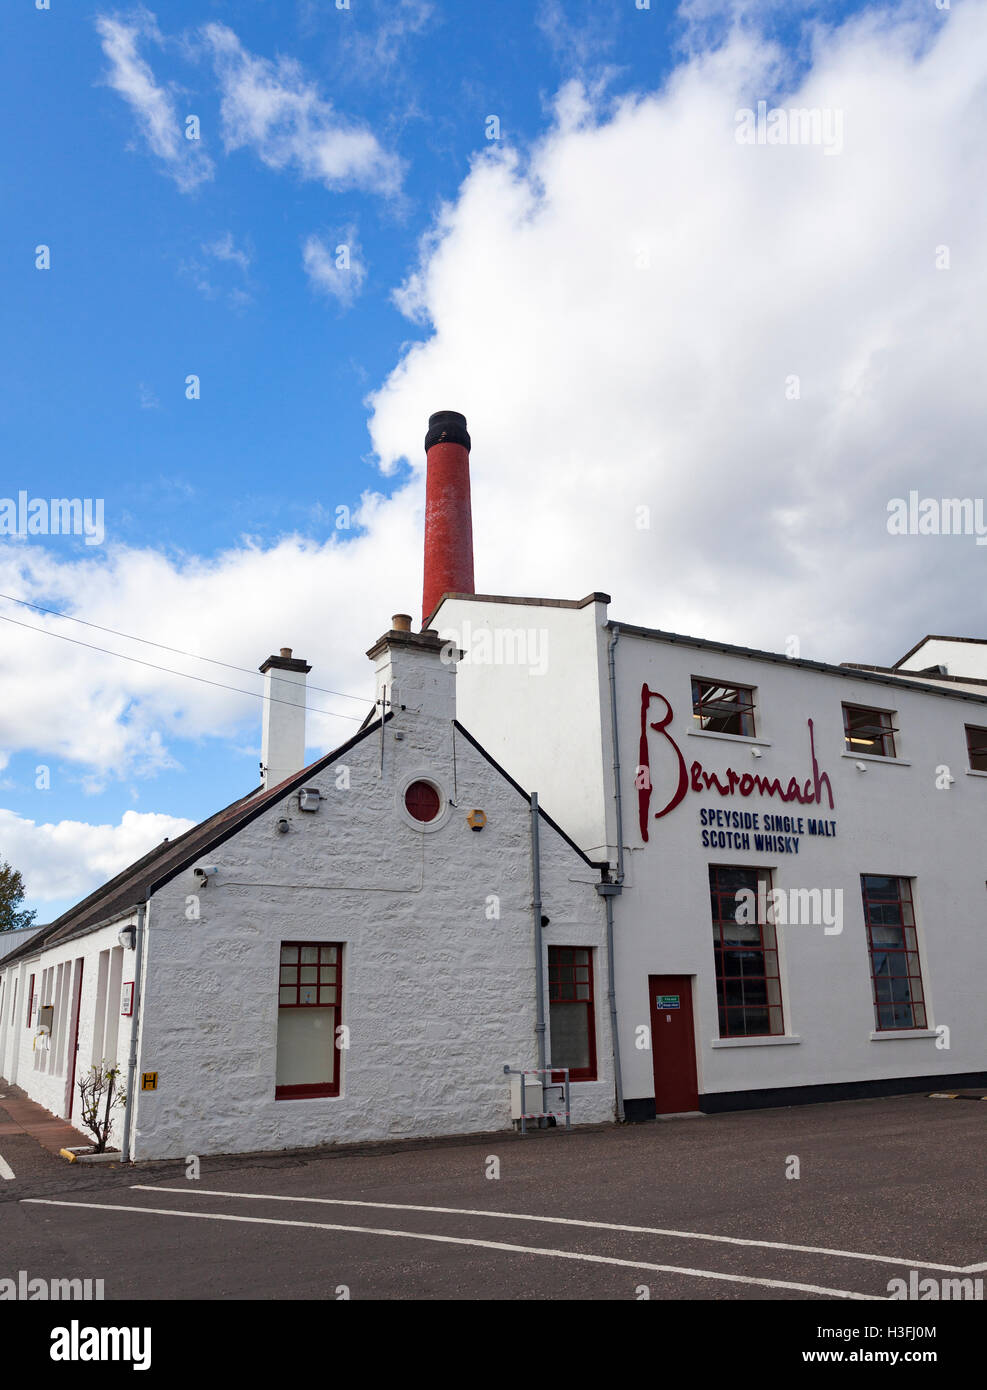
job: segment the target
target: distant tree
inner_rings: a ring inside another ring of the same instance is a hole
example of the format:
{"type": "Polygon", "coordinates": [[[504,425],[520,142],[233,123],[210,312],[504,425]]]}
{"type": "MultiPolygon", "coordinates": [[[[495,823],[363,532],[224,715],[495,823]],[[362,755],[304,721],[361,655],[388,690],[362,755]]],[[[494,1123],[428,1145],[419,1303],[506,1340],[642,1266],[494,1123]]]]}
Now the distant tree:
{"type": "Polygon", "coordinates": [[[6,862],[0,862],[0,932],[27,928],[33,926],[36,912],[17,909],[26,894],[21,873],[6,862]]]}

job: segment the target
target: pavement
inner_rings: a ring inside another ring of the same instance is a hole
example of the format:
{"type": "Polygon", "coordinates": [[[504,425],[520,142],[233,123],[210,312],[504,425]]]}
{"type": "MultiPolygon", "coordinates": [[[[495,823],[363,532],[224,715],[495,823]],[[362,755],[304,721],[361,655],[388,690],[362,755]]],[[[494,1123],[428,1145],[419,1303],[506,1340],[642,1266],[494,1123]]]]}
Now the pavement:
{"type": "MultiPolygon", "coordinates": [[[[982,1151],[987,1104],[912,1096],[709,1116],[632,1126],[476,1136],[468,1139],[201,1158],[196,1179],[182,1162],[83,1166],[59,1160],[23,1133],[5,1133],[0,1148],[15,1176],[0,1182],[0,1278],[26,1269],[32,1276],[104,1279],[105,1299],[404,1300],[746,1300],[854,1302],[888,1298],[894,1279],[983,1280],[987,1265],[982,1151]]],[[[0,1100],[0,1124],[8,1123],[10,1100],[0,1100]]]]}
{"type": "Polygon", "coordinates": [[[0,1156],[13,1148],[21,1165],[30,1167],[37,1158],[32,1142],[48,1153],[58,1155],[62,1149],[92,1145],[93,1139],[75,1128],[66,1120],[56,1116],[28,1098],[20,1088],[7,1084],[0,1079],[0,1156]]]}

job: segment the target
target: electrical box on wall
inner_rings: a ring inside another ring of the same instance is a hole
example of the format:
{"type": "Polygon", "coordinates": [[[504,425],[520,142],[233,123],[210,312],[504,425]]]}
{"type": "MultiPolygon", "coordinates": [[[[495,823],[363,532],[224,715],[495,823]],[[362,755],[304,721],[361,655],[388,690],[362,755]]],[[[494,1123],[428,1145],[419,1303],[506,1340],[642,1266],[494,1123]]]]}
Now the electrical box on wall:
{"type": "Polygon", "coordinates": [[[133,1010],[133,1004],[134,982],[125,982],[122,989],[121,1016],[132,1016],[133,1010]]]}

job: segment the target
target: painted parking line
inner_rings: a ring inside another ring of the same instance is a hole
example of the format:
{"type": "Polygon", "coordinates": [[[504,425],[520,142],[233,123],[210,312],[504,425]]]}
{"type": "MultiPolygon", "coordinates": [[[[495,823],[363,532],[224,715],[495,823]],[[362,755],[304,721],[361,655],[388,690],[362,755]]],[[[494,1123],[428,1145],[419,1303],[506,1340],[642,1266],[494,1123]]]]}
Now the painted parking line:
{"type": "Polygon", "coordinates": [[[187,1196],[207,1196],[254,1200],[324,1204],[378,1209],[494,1218],[506,1221],[524,1221],[727,1244],[764,1249],[829,1256],[953,1273],[973,1272],[982,1266],[960,1266],[820,1247],[750,1239],[728,1236],[561,1217],[483,1210],[312,1197],[218,1191],[198,1188],[190,1185],[186,1188],[175,1188],[162,1185],[131,1185],[132,1190],[166,1192],[187,1196]]]}
{"type": "Polygon", "coordinates": [[[11,1180],[15,1178],[15,1174],[5,1160],[0,1155],[0,1178],[7,1180],[11,1180]]]}
{"type": "Polygon", "coordinates": [[[810,1284],[667,1265],[549,1248],[524,1246],[472,1238],[378,1228],[256,1217],[121,1205],[63,1201],[51,1199],[22,1199],[22,1203],[214,1221],[330,1231],[472,1247],[516,1254],[531,1255],[746,1285],[778,1289],[859,1301],[889,1301],[886,1297],[810,1284]]]}

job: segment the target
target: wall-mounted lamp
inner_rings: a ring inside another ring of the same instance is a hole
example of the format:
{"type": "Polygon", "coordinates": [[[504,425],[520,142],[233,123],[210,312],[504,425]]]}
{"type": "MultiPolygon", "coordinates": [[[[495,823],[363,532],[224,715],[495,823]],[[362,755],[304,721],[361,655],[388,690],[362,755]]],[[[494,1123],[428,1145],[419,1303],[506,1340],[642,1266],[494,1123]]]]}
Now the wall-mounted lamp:
{"type": "Polygon", "coordinates": [[[856,769],[860,772],[867,772],[867,765],[859,761],[858,760],[855,764],[856,769]]]}
{"type": "Polygon", "coordinates": [[[197,882],[197,886],[204,889],[207,885],[209,878],[216,876],[219,870],[216,866],[198,866],[193,869],[193,874],[197,882]]]}
{"type": "Polygon", "coordinates": [[[277,820],[276,827],[279,834],[287,834],[290,828],[289,822],[286,817],[282,817],[277,820]]]}
{"type": "Polygon", "coordinates": [[[136,937],[136,928],[133,924],[121,929],[118,934],[118,941],[120,946],[128,950],[134,949],[136,937]]]}
{"type": "Polygon", "coordinates": [[[752,757],[756,758],[760,758],[762,755],[762,750],[756,747],[751,747],[751,753],[752,757]]]}

